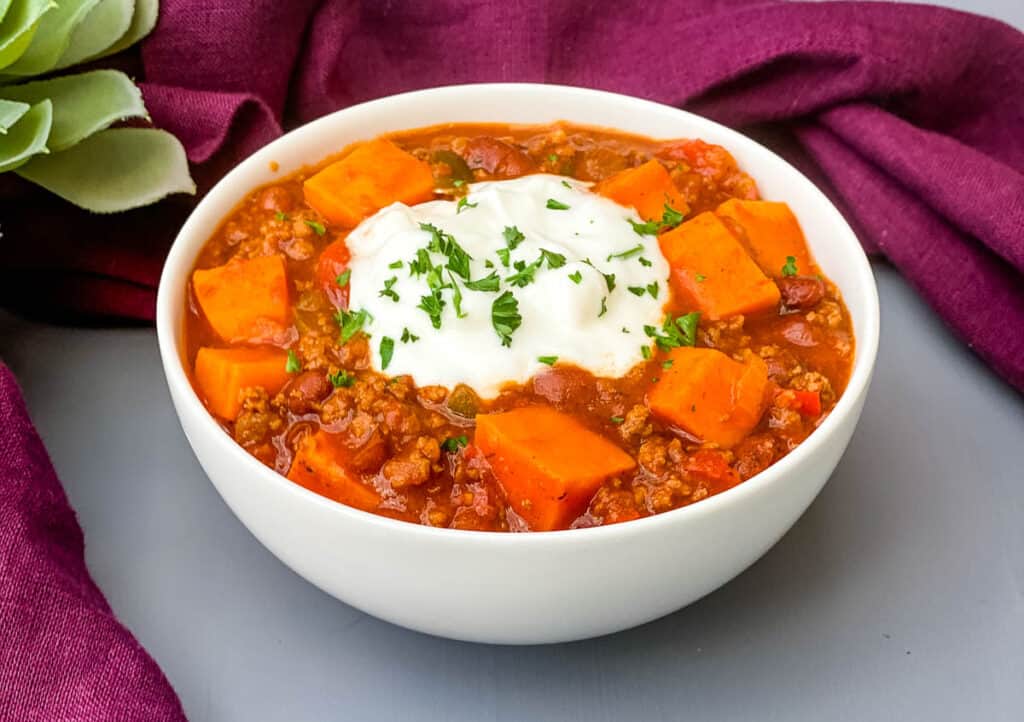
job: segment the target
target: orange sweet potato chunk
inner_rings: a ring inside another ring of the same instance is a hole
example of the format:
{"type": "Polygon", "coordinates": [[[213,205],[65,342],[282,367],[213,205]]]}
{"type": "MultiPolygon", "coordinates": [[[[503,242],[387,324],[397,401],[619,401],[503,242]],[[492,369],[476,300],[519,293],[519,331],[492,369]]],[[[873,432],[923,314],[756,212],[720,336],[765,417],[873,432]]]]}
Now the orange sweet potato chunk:
{"type": "Polygon", "coordinates": [[[598,183],[594,191],[622,205],[634,207],[644,220],[659,220],[663,217],[665,203],[681,213],[687,213],[688,207],[663,165],[656,160],[650,160],[642,165],[622,171],[598,183]]]}
{"type": "Polygon", "coordinates": [[[682,347],[670,351],[671,365],[662,371],[659,382],[653,385],[647,395],[648,405],[655,415],[708,442],[729,448],[740,442],[758,423],[764,411],[768,386],[767,366],[759,357],[752,356],[747,363],[739,363],[717,349],[682,347]]]}
{"type": "Polygon", "coordinates": [[[506,412],[477,416],[475,443],[488,460],[513,509],[524,519],[532,530],[564,529],[585,510],[592,497],[606,479],[631,471],[635,466],[634,459],[610,441],[585,427],[572,417],[545,406],[529,406],[506,412]]]}
{"type": "Polygon", "coordinates": [[[691,300],[707,319],[716,320],[739,314],[750,314],[773,309],[778,305],[780,298],[778,287],[757,266],[734,234],[714,213],[704,212],[659,237],[660,247],[672,270],[672,282],[678,293],[691,300]]]}
{"type": "Polygon", "coordinates": [[[351,449],[345,445],[342,436],[320,430],[313,434],[306,436],[300,443],[287,476],[292,481],[316,493],[349,506],[366,511],[375,511],[381,500],[377,492],[360,480],[357,474],[350,470],[353,463],[351,449]]]}
{"type": "Polygon", "coordinates": [[[779,277],[788,257],[793,256],[799,274],[811,274],[812,261],[804,236],[797,220],[786,203],[768,201],[732,199],[720,205],[715,212],[719,217],[731,219],[739,230],[739,238],[763,272],[770,277],[779,277]]]}
{"type": "Polygon", "coordinates": [[[345,157],[329,165],[305,181],[303,187],[305,200],[315,209],[332,223],[351,228],[380,209],[394,202],[401,202],[411,205],[429,200],[433,197],[434,181],[430,166],[414,157],[386,139],[375,139],[361,145],[345,157]]]}
{"type": "Polygon", "coordinates": [[[289,306],[287,274],[284,260],[279,256],[267,256],[241,261],[233,261],[221,267],[196,270],[193,274],[193,287],[196,298],[207,320],[216,333],[227,342],[265,341],[281,331],[288,324],[289,306]]]}
{"type": "Polygon", "coordinates": [[[288,380],[289,375],[286,370],[287,353],[278,349],[266,348],[218,348],[204,347],[199,349],[195,362],[195,376],[197,384],[210,410],[216,415],[227,420],[235,420],[241,407],[240,392],[245,388],[262,387],[271,395],[276,394],[288,380]]]}

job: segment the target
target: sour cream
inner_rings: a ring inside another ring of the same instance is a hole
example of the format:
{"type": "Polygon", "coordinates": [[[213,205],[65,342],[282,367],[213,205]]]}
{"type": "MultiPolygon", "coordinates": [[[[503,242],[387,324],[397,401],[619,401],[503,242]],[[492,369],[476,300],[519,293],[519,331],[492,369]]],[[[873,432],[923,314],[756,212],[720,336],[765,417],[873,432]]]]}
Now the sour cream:
{"type": "Polygon", "coordinates": [[[630,221],[641,222],[635,211],[589,191],[588,184],[559,176],[540,174],[508,180],[472,184],[464,201],[433,201],[410,207],[396,202],[356,226],[346,240],[350,251],[350,311],[367,311],[363,330],[369,334],[373,367],[391,376],[410,375],[417,385],[468,385],[485,398],[496,396],[505,384],[523,383],[553,363],[577,365],[600,377],[621,377],[640,361],[651,344],[643,326],[660,326],[669,294],[669,268],[654,236],[637,234],[630,221]],[[468,265],[470,287],[482,279],[497,290],[471,290],[462,274],[468,265]],[[435,268],[432,291],[424,265],[424,258],[435,268]],[[470,256],[467,262],[453,244],[470,256]],[[437,314],[437,299],[444,303],[437,314]]]}

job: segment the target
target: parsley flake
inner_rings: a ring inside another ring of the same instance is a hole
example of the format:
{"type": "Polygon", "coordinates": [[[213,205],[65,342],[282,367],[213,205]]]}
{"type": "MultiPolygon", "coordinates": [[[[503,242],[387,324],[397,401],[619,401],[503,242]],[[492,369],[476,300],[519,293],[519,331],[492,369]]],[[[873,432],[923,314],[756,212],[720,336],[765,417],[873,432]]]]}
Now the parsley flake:
{"type": "Polygon", "coordinates": [[[546,200],[546,208],[554,210],[566,210],[570,209],[570,206],[566,204],[551,198],[546,200]]]}
{"type": "Polygon", "coordinates": [[[347,269],[337,276],[335,280],[338,287],[343,288],[348,285],[351,273],[351,269],[347,269]]]}
{"type": "Polygon", "coordinates": [[[506,291],[492,302],[492,325],[500,339],[503,346],[507,347],[511,345],[511,335],[518,329],[522,322],[522,318],[520,314],[518,301],[510,291],[506,291]]]}
{"type": "Polygon", "coordinates": [[[447,257],[446,268],[465,279],[469,279],[469,262],[472,258],[458,243],[452,235],[443,231],[430,223],[419,223],[420,229],[430,233],[431,237],[427,250],[441,254],[447,257]]]}
{"type": "Polygon", "coordinates": [[[498,292],[500,285],[500,280],[496,272],[492,271],[489,275],[474,281],[468,281],[464,284],[467,289],[476,291],[489,292],[498,292]]]}
{"type": "Polygon", "coordinates": [[[382,370],[386,369],[391,362],[394,350],[394,340],[387,336],[383,336],[380,342],[379,349],[381,360],[381,368],[382,370]]]}
{"type": "Polygon", "coordinates": [[[572,189],[572,185],[567,181],[562,179],[561,184],[568,189],[572,189]]]}
{"type": "Polygon", "coordinates": [[[582,279],[582,273],[578,270],[568,275],[569,279],[573,281],[577,285],[581,283],[582,279]]]}
{"type": "Polygon", "coordinates": [[[541,249],[541,258],[546,261],[549,269],[556,269],[565,265],[566,261],[566,257],[562,254],[556,253],[545,249],[541,249]]]}
{"type": "Polygon", "coordinates": [[[606,260],[609,262],[615,258],[625,260],[641,254],[645,249],[642,244],[637,244],[637,245],[623,252],[609,255],[606,260]]]}
{"type": "Polygon", "coordinates": [[[673,364],[674,363],[672,359],[668,359],[662,362],[662,368],[665,369],[671,368],[673,364]]]}
{"type": "Polygon", "coordinates": [[[509,250],[515,250],[525,238],[524,234],[515,226],[506,226],[503,230],[503,237],[509,250]]]}
{"type": "Polygon", "coordinates": [[[307,219],[303,222],[309,227],[319,236],[325,235],[326,230],[324,225],[316,221],[307,219]]]}
{"type": "Polygon", "coordinates": [[[286,213],[279,211],[275,213],[276,220],[281,221],[287,221],[291,218],[286,213]]]}
{"type": "Polygon", "coordinates": [[[549,366],[553,366],[558,360],[559,356],[541,356],[536,359],[540,362],[549,366]]]}
{"type": "Polygon", "coordinates": [[[705,281],[707,277],[703,274],[699,273],[695,273],[695,280],[699,283],[701,283],[705,281]]]}
{"type": "Polygon", "coordinates": [[[647,291],[653,298],[657,299],[659,295],[659,285],[657,282],[653,282],[645,287],[647,291]]]}
{"type": "Polygon", "coordinates": [[[293,349],[289,349],[287,353],[287,358],[285,368],[286,372],[290,374],[295,374],[302,371],[302,363],[293,349]]]}
{"type": "Polygon", "coordinates": [[[457,318],[465,318],[467,314],[462,310],[462,302],[463,298],[461,292],[455,279],[451,272],[449,272],[449,277],[451,281],[451,286],[453,293],[453,297],[452,299],[457,318]]]}
{"type": "Polygon", "coordinates": [[[787,256],[785,265],[781,269],[782,276],[789,277],[797,275],[798,271],[796,263],[796,258],[793,256],[787,256]]]}
{"type": "Polygon", "coordinates": [[[441,295],[440,288],[425,296],[422,296],[420,302],[417,307],[427,313],[431,321],[433,328],[440,329],[441,325],[441,315],[446,304],[441,295]]]}
{"type": "Polygon", "coordinates": [[[466,181],[462,179],[455,179],[452,183],[453,187],[459,188],[463,186],[464,185],[466,181]]]}
{"type": "Polygon", "coordinates": [[[510,264],[510,248],[504,248],[496,250],[496,255],[498,256],[499,260],[504,268],[509,268],[510,264]]]}
{"type": "Polygon", "coordinates": [[[463,210],[469,208],[473,208],[477,207],[478,203],[470,203],[467,197],[463,197],[458,200],[456,211],[457,216],[463,210]]]}
{"type": "Polygon", "coordinates": [[[602,317],[607,313],[607,297],[602,297],[601,302],[601,306],[600,311],[598,315],[598,319],[602,317]]]}
{"type": "Polygon", "coordinates": [[[415,342],[419,340],[419,336],[412,334],[407,328],[403,328],[403,331],[400,339],[402,343],[411,343],[415,342]]]}
{"type": "Polygon", "coordinates": [[[468,445],[468,439],[466,435],[461,435],[456,437],[449,437],[441,444],[441,448],[448,453],[454,453],[468,445]]]}
{"type": "Polygon", "coordinates": [[[627,218],[633,229],[639,235],[656,235],[662,232],[673,229],[681,223],[684,218],[684,214],[674,209],[667,203],[665,203],[662,218],[660,220],[652,220],[640,223],[627,218]]]}
{"type": "Polygon", "coordinates": [[[515,287],[525,287],[534,281],[536,271],[540,269],[542,263],[545,257],[543,251],[541,255],[536,261],[528,264],[522,261],[515,262],[514,267],[517,272],[505,278],[506,282],[515,287]]]}
{"type": "Polygon", "coordinates": [[[390,297],[396,304],[400,300],[399,295],[393,289],[394,284],[397,282],[397,277],[393,276],[392,277],[384,281],[384,289],[379,292],[379,297],[390,297]]]}
{"type": "Polygon", "coordinates": [[[559,161],[559,157],[557,154],[553,153],[548,155],[547,160],[551,163],[556,163],[559,161]]]}
{"type": "Polygon", "coordinates": [[[641,347],[641,354],[645,360],[649,360],[652,356],[652,352],[650,347],[645,345],[641,347]]]}
{"type": "Polygon", "coordinates": [[[625,419],[621,416],[610,416],[610,422],[616,425],[620,425],[624,423],[625,419]]]}
{"type": "Polygon", "coordinates": [[[696,342],[696,333],[700,316],[700,312],[692,312],[673,319],[671,315],[666,316],[660,331],[652,326],[645,326],[644,330],[647,335],[655,340],[659,347],[665,350],[683,346],[694,346],[696,342]]]}
{"type": "Polygon", "coordinates": [[[344,309],[338,311],[335,315],[335,320],[341,329],[340,343],[345,344],[357,333],[361,331],[365,323],[372,318],[366,310],[353,311],[344,309]]]}
{"type": "Polygon", "coordinates": [[[388,269],[399,269],[403,267],[403,260],[397,260],[389,264],[388,269]]]}
{"type": "Polygon", "coordinates": [[[650,260],[642,256],[638,258],[638,262],[643,266],[647,267],[651,267],[653,265],[651,261],[650,260]]]}
{"type": "Polygon", "coordinates": [[[355,375],[349,374],[346,370],[342,369],[335,374],[328,374],[328,379],[334,388],[339,388],[343,387],[347,388],[353,386],[356,381],[355,375]]]}

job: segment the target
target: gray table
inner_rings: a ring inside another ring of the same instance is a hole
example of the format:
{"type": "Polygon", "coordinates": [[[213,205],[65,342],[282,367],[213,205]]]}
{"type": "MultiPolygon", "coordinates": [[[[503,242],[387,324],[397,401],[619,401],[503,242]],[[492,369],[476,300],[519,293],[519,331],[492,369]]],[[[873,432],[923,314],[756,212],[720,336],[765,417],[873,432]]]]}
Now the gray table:
{"type": "MultiPolygon", "coordinates": [[[[876,264],[883,308],[882,343],[875,381],[851,446],[823,493],[790,533],[756,565],[727,586],[683,611],[630,632],[568,645],[528,648],[487,647],[435,639],[393,627],[335,601],[298,578],[259,545],[221,502],[192,456],[171,409],[151,330],[65,330],[0,317],[0,355],[13,367],[86,533],[88,566],[118,615],[162,665],[194,722],[238,720],[627,720],[955,720],[1018,721],[1024,718],[1024,401],[967,352],[890,268],[876,264]]],[[[946,1],[1024,26],[1024,4],[1020,0],[946,1]]]]}

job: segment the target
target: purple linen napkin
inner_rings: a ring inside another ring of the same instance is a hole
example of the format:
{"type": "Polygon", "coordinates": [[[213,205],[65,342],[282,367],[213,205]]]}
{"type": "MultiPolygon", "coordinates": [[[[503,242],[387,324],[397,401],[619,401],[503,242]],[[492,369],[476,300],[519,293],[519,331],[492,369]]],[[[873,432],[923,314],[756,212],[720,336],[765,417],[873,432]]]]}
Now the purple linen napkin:
{"type": "Polygon", "coordinates": [[[73,721],[104,722],[111,720],[160,722],[186,719],[174,691],[154,661],[116,618],[85,567],[82,533],[45,450],[30,421],[16,383],[8,368],[0,363],[0,720],[27,722],[73,721]]]}

